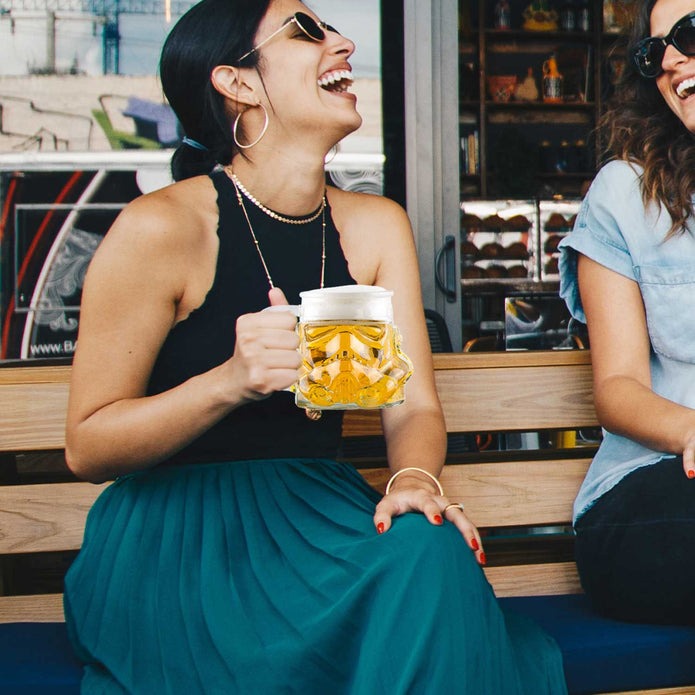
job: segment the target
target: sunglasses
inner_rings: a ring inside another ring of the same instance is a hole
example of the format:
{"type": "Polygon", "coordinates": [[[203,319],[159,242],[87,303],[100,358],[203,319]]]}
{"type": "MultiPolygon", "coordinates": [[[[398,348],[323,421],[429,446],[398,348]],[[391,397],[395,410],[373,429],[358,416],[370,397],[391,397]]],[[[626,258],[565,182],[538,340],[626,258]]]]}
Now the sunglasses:
{"type": "Polygon", "coordinates": [[[293,23],[310,39],[317,42],[323,41],[326,36],[324,30],[339,33],[335,28],[323,22],[317,22],[310,16],[302,12],[298,12],[283,23],[283,25],[238,59],[237,63],[241,63],[245,59],[257,51],[262,46],[284,30],[293,23]]]}
{"type": "Polygon", "coordinates": [[[676,22],[666,37],[649,37],[644,39],[638,44],[633,53],[633,60],[641,76],[648,79],[657,78],[662,72],[662,62],[668,45],[672,45],[682,54],[689,57],[695,56],[695,12],[691,12],[676,22]]]}

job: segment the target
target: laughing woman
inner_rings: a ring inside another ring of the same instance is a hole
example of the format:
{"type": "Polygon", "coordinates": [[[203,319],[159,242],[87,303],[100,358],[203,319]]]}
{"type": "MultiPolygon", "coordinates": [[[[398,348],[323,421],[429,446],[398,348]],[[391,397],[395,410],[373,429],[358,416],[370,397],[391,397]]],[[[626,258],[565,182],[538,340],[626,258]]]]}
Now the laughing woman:
{"type": "Polygon", "coordinates": [[[121,213],[91,263],[83,295],[79,343],[74,362],[67,431],[67,461],[78,476],[95,481],[113,480],[89,514],[83,548],[66,577],[65,614],[75,649],[86,665],[82,693],[377,695],[565,693],[561,661],[556,645],[533,625],[503,614],[480,567],[485,562],[479,534],[460,505],[447,498],[437,479],[445,457],[445,429],[434,383],[411,228],[402,209],[386,199],[325,187],[324,160],[333,145],[360,126],[349,60],[355,46],[296,0],[203,0],[180,19],[165,43],[160,63],[163,88],[187,135],[171,161],[176,184],[135,200],[121,213]],[[310,420],[284,389],[296,380],[299,361],[294,317],[288,312],[263,312],[266,306],[298,301],[301,290],[356,283],[382,286],[394,292],[394,315],[414,367],[406,403],[382,413],[393,485],[381,497],[349,466],[335,462],[341,431],[341,413],[331,411],[310,420]]]}
{"type": "Polygon", "coordinates": [[[576,555],[582,583],[597,609],[608,616],[631,621],[695,624],[695,334],[693,319],[695,306],[695,4],[693,0],[643,0],[627,51],[628,59],[614,105],[604,118],[612,160],[599,172],[584,201],[573,232],[561,244],[562,293],[575,317],[587,321],[591,345],[596,409],[606,434],[575,501],[576,555]]]}

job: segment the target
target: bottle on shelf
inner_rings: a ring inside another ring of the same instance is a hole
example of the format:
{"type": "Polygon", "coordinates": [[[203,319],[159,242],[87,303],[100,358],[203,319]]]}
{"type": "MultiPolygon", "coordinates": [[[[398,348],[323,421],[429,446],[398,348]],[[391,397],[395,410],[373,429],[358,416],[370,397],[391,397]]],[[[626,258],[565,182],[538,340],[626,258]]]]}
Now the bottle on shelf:
{"type": "Polygon", "coordinates": [[[539,97],[539,91],[533,73],[533,67],[527,67],[527,75],[522,81],[516,89],[515,94],[515,98],[519,101],[537,101],[539,97]]]}
{"type": "Polygon", "coordinates": [[[585,32],[589,32],[591,29],[591,17],[589,4],[588,0],[580,0],[579,5],[576,11],[576,25],[578,31],[585,32]]]}
{"type": "Polygon", "coordinates": [[[555,55],[553,53],[543,64],[543,76],[542,85],[543,101],[547,103],[562,103],[563,99],[563,77],[558,68],[555,55]]]}
{"type": "Polygon", "coordinates": [[[576,14],[574,2],[571,0],[566,0],[566,2],[561,6],[559,15],[560,27],[563,31],[576,31],[576,14]]]}
{"type": "Polygon", "coordinates": [[[511,27],[511,9],[508,0],[499,0],[496,4],[494,10],[494,28],[502,30],[509,30],[511,27]]]}

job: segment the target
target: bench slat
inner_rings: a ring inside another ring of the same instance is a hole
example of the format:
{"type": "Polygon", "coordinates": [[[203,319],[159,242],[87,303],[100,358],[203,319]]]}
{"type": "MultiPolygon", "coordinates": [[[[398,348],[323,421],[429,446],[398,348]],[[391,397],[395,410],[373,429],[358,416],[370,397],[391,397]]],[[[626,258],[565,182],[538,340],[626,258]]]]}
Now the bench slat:
{"type": "Polygon", "coordinates": [[[576,567],[575,562],[558,562],[556,563],[542,563],[530,565],[517,565],[497,566],[485,568],[485,574],[498,597],[508,597],[536,595],[540,596],[583,593],[576,567]]]}
{"type": "Polygon", "coordinates": [[[44,594],[29,596],[0,596],[0,623],[35,622],[64,622],[62,594],[44,594]]]}
{"type": "Polygon", "coordinates": [[[81,546],[86,517],[90,507],[106,484],[96,485],[89,483],[57,483],[47,484],[7,486],[0,488],[0,554],[75,550],[81,546]]]}
{"type": "MultiPolygon", "coordinates": [[[[451,465],[445,467],[440,479],[449,497],[463,500],[471,518],[479,527],[567,524],[573,500],[589,464],[589,459],[561,461],[552,460],[451,465]]],[[[88,483],[53,483],[9,486],[3,487],[0,496],[0,553],[10,554],[17,553],[74,550],[80,547],[86,514],[97,496],[109,484],[95,485],[88,483]]],[[[383,489],[389,476],[388,468],[361,470],[361,472],[372,486],[383,489]]]]}
{"type": "MultiPolygon", "coordinates": [[[[525,565],[485,568],[485,574],[499,597],[530,595],[547,595],[580,592],[579,582],[574,563],[567,562],[550,565],[525,565]]],[[[29,596],[10,596],[0,597],[0,623],[19,622],[60,622],[64,620],[61,593],[29,596]]]]}
{"type": "MultiPolygon", "coordinates": [[[[569,520],[573,501],[590,463],[590,458],[580,459],[529,461],[446,465],[440,477],[447,496],[455,500],[463,500],[471,520],[481,527],[567,524],[569,520]]],[[[361,470],[370,485],[383,491],[390,474],[387,468],[361,470]]]]}

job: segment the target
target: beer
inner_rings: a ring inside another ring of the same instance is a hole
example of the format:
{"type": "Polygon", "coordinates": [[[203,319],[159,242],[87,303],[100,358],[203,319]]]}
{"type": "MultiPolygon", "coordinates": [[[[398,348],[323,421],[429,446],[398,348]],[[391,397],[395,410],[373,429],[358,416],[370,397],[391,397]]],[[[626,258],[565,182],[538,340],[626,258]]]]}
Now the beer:
{"type": "Polygon", "coordinates": [[[301,407],[326,409],[379,408],[397,405],[404,401],[404,385],[412,373],[412,365],[400,348],[400,337],[397,330],[390,321],[368,320],[352,321],[341,319],[337,320],[315,320],[299,324],[300,352],[303,360],[298,381],[294,387],[297,405],[301,407]]]}

